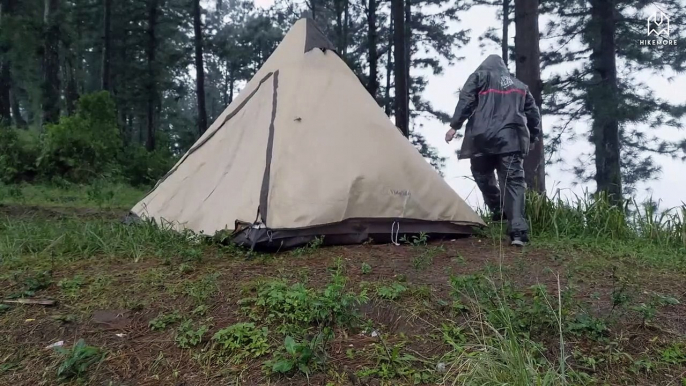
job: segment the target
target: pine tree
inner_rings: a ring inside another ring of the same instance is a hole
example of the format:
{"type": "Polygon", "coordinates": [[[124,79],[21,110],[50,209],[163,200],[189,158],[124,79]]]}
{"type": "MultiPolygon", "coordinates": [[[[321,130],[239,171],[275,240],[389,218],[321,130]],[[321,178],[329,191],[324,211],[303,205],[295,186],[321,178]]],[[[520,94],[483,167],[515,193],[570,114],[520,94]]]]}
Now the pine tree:
{"type": "MultiPolygon", "coordinates": [[[[661,170],[654,160],[653,155],[665,155],[686,160],[686,141],[682,138],[662,138],[653,131],[665,127],[681,127],[686,106],[674,104],[656,97],[650,87],[636,79],[636,74],[648,72],[685,71],[686,52],[675,47],[642,47],[639,41],[648,39],[646,28],[647,17],[657,9],[642,0],[580,1],[571,2],[558,0],[546,3],[542,11],[556,16],[546,28],[545,35],[554,39],[555,51],[542,52],[542,66],[553,67],[559,64],[574,65],[575,69],[565,74],[557,74],[546,82],[544,112],[559,118],[561,123],[551,128],[550,149],[556,152],[562,144],[574,141],[576,137],[569,127],[586,118],[590,118],[592,123],[587,138],[594,148],[593,153],[582,155],[574,170],[581,181],[595,180],[598,191],[608,194],[615,203],[621,201],[622,195],[633,194],[637,183],[655,178],[661,170]],[[595,170],[587,167],[589,161],[596,164],[595,170]]],[[[661,1],[660,9],[669,16],[673,25],[682,25],[686,19],[686,6],[678,0],[661,1]]],[[[672,29],[669,39],[683,40],[686,36],[683,30],[672,29]]]]}
{"type": "Polygon", "coordinates": [[[205,98],[205,76],[203,60],[203,37],[201,17],[201,11],[200,0],[193,0],[193,13],[195,56],[196,78],[197,109],[198,111],[198,123],[199,135],[202,135],[206,130],[208,125],[205,98]]]}
{"type": "Polygon", "coordinates": [[[61,22],[60,17],[60,0],[45,0],[44,21],[44,39],[43,62],[43,96],[42,100],[43,110],[43,123],[55,123],[59,120],[60,112],[60,94],[61,82],[59,74],[60,70],[60,26],[61,22]]]}
{"type": "MultiPolygon", "coordinates": [[[[540,110],[542,106],[542,86],[540,70],[540,56],[539,39],[538,14],[539,0],[515,0],[515,22],[516,28],[515,43],[516,77],[527,85],[540,110]]],[[[530,151],[524,161],[525,178],[528,188],[544,195],[546,191],[545,182],[545,162],[543,136],[539,141],[530,151]]]]}

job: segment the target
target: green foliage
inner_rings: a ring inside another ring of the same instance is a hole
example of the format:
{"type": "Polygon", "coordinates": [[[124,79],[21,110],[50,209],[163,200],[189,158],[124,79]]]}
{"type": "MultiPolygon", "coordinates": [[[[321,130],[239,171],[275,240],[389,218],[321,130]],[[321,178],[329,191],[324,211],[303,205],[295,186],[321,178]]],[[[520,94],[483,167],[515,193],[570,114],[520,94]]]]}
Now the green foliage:
{"type": "Polygon", "coordinates": [[[656,315],[658,307],[662,307],[670,305],[675,305],[680,303],[676,298],[659,294],[651,294],[649,298],[648,302],[643,302],[637,305],[630,307],[633,311],[638,312],[642,319],[642,323],[644,324],[651,322],[656,315]]]}
{"type": "Polygon", "coordinates": [[[72,297],[76,297],[80,289],[84,284],[84,280],[82,276],[78,275],[70,279],[63,279],[58,282],[57,285],[67,296],[72,297]]]}
{"type": "Polygon", "coordinates": [[[4,185],[0,184],[0,202],[4,204],[16,203],[28,205],[72,207],[87,207],[129,209],[138,202],[146,191],[134,188],[126,184],[98,179],[87,185],[72,184],[62,180],[58,183],[48,184],[37,183],[33,184],[24,183],[18,184],[4,185]]]}
{"type": "Polygon", "coordinates": [[[161,146],[151,153],[141,146],[135,145],[125,146],[120,134],[113,100],[108,92],[103,91],[84,95],[79,99],[76,114],[61,117],[59,123],[45,126],[45,131],[40,138],[31,131],[7,128],[0,131],[0,182],[9,183],[33,180],[37,177],[50,181],[80,183],[88,183],[102,179],[121,179],[134,186],[149,186],[170,170],[175,163],[175,159],[164,133],[159,133],[161,146]]]}
{"type": "MultiPolygon", "coordinates": [[[[559,247],[573,245],[592,248],[614,255],[624,255],[641,256],[640,262],[673,267],[686,267],[686,226],[686,206],[658,213],[651,204],[640,205],[634,201],[626,201],[623,207],[612,206],[603,195],[578,197],[574,200],[566,201],[558,196],[548,197],[528,192],[526,210],[534,240],[539,240],[541,244],[552,241],[559,247]]],[[[491,228],[492,231],[500,232],[500,228],[491,228]]]]}
{"type": "Polygon", "coordinates": [[[168,326],[175,323],[179,322],[182,318],[178,311],[173,312],[168,314],[161,314],[156,317],[149,322],[150,329],[154,331],[159,330],[163,330],[168,326]]]}
{"type": "Polygon", "coordinates": [[[323,245],[324,235],[320,237],[316,237],[306,245],[301,247],[296,248],[290,252],[294,256],[303,256],[308,255],[315,252],[319,248],[323,245]]]}
{"type": "Polygon", "coordinates": [[[118,172],[116,161],[122,146],[117,125],[114,103],[108,92],[100,92],[89,95],[84,95],[79,101],[75,115],[61,118],[58,124],[47,126],[42,143],[42,151],[38,161],[38,166],[41,173],[48,178],[59,176],[73,182],[86,182],[98,177],[113,175],[118,172]]]}
{"type": "Polygon", "coordinates": [[[237,323],[216,332],[212,338],[214,348],[220,357],[225,357],[234,363],[238,363],[247,358],[257,358],[264,355],[270,351],[270,346],[268,342],[268,327],[257,328],[253,323],[237,323]]]}
{"type": "Polygon", "coordinates": [[[359,321],[359,316],[353,307],[368,301],[365,290],[358,294],[345,291],[346,279],[338,269],[332,276],[331,280],[322,290],[316,290],[305,287],[301,282],[290,285],[285,280],[273,280],[260,284],[257,290],[256,297],[244,299],[241,302],[245,309],[254,320],[269,323],[275,323],[281,326],[280,331],[287,330],[293,326],[298,326],[305,328],[312,326],[322,327],[335,325],[347,327],[355,326],[359,321]]]}
{"type": "Polygon", "coordinates": [[[134,186],[149,186],[153,184],[171,169],[176,161],[172,154],[165,148],[151,152],[147,151],[143,146],[129,146],[123,152],[121,164],[122,174],[129,183],[134,186]]]}
{"type": "Polygon", "coordinates": [[[284,341],[285,353],[281,352],[276,353],[274,359],[266,362],[266,366],[271,367],[272,372],[286,374],[294,370],[297,370],[307,375],[309,375],[312,371],[312,365],[316,357],[308,342],[297,343],[293,337],[287,336],[284,341]]]}
{"type": "Polygon", "coordinates": [[[381,379],[386,380],[401,378],[408,379],[411,383],[416,385],[423,384],[432,384],[438,381],[437,377],[429,371],[416,369],[417,365],[421,365],[423,361],[414,355],[409,353],[405,348],[406,342],[402,341],[389,347],[382,340],[382,344],[374,344],[376,367],[363,369],[357,373],[361,376],[375,376],[381,379]]]}
{"type": "Polygon", "coordinates": [[[215,273],[211,274],[206,274],[198,280],[184,284],[184,293],[188,295],[192,298],[199,304],[203,303],[217,292],[218,292],[217,280],[219,276],[219,273],[215,273]]]}
{"type": "Polygon", "coordinates": [[[532,336],[541,336],[558,333],[560,328],[565,332],[591,337],[597,339],[604,337],[608,331],[607,327],[603,321],[591,315],[579,304],[574,301],[573,292],[569,289],[562,289],[559,300],[549,294],[545,285],[534,285],[526,292],[516,290],[512,284],[508,282],[502,283],[498,286],[485,275],[473,275],[451,276],[450,282],[453,291],[453,295],[458,303],[467,304],[463,309],[469,312],[482,313],[489,324],[497,330],[521,335],[527,339],[532,336]]]}
{"type": "Polygon", "coordinates": [[[37,135],[31,131],[0,127],[0,183],[12,183],[21,181],[32,180],[38,173],[36,161],[41,151],[41,147],[39,139],[37,135]]]}
{"type": "Polygon", "coordinates": [[[181,323],[177,330],[175,341],[178,347],[184,349],[188,349],[196,346],[201,343],[204,335],[210,328],[204,324],[197,327],[199,328],[194,328],[192,320],[188,319],[181,323]]]}
{"type": "Polygon", "coordinates": [[[666,348],[661,352],[661,356],[662,360],[669,364],[676,365],[686,364],[686,344],[679,342],[673,344],[666,348]]]}
{"type": "Polygon", "coordinates": [[[363,275],[367,275],[367,274],[371,273],[372,269],[370,265],[367,263],[363,262],[361,266],[361,271],[363,275]]]}
{"type": "Polygon", "coordinates": [[[64,358],[57,371],[57,377],[63,380],[75,377],[80,377],[93,365],[100,362],[104,359],[105,355],[99,348],[87,345],[83,339],[81,339],[70,349],[66,349],[62,347],[56,347],[55,350],[62,354],[64,358]]]}
{"type": "Polygon", "coordinates": [[[378,287],[377,286],[376,295],[383,299],[394,300],[400,299],[398,298],[409,289],[407,287],[401,284],[396,282],[389,285],[382,285],[378,287]]]}
{"type": "Polygon", "coordinates": [[[407,236],[403,236],[400,241],[405,242],[403,243],[409,244],[416,247],[421,246],[426,246],[428,241],[428,236],[425,232],[421,232],[419,235],[415,235],[411,236],[408,240],[407,236]]]}

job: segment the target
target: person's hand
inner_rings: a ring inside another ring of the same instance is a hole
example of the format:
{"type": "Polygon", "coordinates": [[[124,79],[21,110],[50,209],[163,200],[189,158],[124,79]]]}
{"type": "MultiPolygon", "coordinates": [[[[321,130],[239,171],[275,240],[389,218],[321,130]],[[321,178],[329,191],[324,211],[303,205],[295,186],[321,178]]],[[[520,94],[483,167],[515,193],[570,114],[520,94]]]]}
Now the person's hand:
{"type": "Polygon", "coordinates": [[[445,135],[445,139],[446,143],[450,143],[450,141],[454,138],[456,133],[456,129],[452,128],[448,130],[445,135]]]}
{"type": "Polygon", "coordinates": [[[530,144],[529,151],[532,151],[536,146],[538,142],[538,138],[532,138],[532,141],[531,139],[530,144]]]}

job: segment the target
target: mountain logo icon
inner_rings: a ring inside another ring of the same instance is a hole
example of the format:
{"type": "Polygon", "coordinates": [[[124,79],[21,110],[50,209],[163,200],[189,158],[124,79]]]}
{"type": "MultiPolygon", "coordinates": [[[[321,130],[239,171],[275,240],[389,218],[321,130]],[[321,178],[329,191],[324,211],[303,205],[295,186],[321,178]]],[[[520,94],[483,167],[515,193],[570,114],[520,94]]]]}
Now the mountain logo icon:
{"type": "Polygon", "coordinates": [[[657,36],[663,36],[668,37],[670,32],[669,18],[664,12],[659,11],[648,17],[647,22],[648,35],[654,34],[657,36]]]}

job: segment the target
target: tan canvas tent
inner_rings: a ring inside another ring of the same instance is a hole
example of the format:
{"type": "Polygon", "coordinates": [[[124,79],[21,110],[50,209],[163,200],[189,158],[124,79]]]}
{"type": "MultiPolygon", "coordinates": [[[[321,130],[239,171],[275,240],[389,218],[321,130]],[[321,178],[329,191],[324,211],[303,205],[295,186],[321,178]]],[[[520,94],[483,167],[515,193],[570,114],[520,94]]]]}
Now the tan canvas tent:
{"type": "Polygon", "coordinates": [[[411,233],[470,235],[473,227],[483,225],[481,218],[458,196],[392,123],[311,19],[300,19],[290,30],[274,52],[240,94],[153,190],[132,209],[132,215],[170,224],[178,231],[185,228],[208,235],[223,230],[233,231],[233,242],[261,247],[289,247],[307,242],[320,235],[328,243],[354,243],[411,233]]]}

